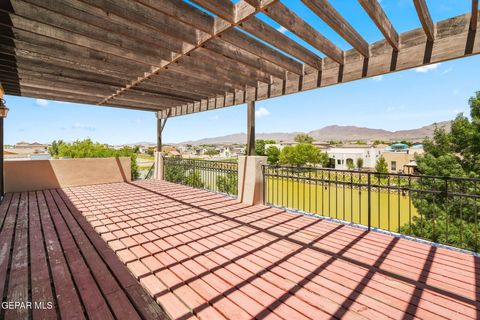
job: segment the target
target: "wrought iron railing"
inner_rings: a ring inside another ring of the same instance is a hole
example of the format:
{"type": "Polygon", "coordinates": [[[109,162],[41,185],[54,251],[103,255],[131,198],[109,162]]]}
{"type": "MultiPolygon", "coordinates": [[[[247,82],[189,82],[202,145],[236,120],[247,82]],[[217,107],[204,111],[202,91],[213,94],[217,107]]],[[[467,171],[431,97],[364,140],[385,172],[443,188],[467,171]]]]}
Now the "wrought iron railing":
{"type": "Polygon", "coordinates": [[[189,186],[227,194],[234,196],[238,195],[238,162],[215,161],[175,158],[164,158],[164,176],[165,180],[189,186]]]}
{"type": "Polygon", "coordinates": [[[480,179],[400,174],[393,174],[357,171],[310,168],[263,166],[265,204],[316,214],[351,223],[363,225],[370,229],[376,228],[394,232],[474,251],[479,251],[478,222],[480,211],[480,179]]]}

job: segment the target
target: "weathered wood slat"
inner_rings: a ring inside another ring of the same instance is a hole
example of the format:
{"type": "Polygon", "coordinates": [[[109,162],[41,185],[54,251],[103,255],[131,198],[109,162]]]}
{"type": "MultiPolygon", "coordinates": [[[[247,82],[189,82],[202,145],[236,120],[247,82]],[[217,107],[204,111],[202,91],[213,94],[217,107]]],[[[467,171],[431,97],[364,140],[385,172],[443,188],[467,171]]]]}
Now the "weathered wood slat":
{"type": "Polygon", "coordinates": [[[472,11],[471,24],[471,29],[472,31],[476,31],[477,29],[478,20],[479,12],[479,1],[477,0],[472,0],[472,11]]]}
{"type": "Polygon", "coordinates": [[[303,74],[303,68],[302,64],[290,58],[271,48],[266,46],[262,43],[236,29],[229,29],[221,34],[220,37],[221,39],[241,48],[246,50],[253,54],[258,56],[275,64],[289,71],[300,75],[303,74]]]}
{"type": "Polygon", "coordinates": [[[369,45],[357,31],[344,19],[330,3],[328,0],[302,0],[302,2],[314,12],[334,30],[340,35],[358,51],[365,57],[369,57],[369,45]]]}
{"type": "Polygon", "coordinates": [[[44,240],[42,232],[37,200],[35,192],[29,192],[28,196],[29,200],[29,234],[30,242],[31,286],[31,301],[38,304],[44,308],[34,308],[32,311],[32,319],[44,319],[48,320],[57,318],[55,306],[56,302],[56,298],[53,293],[51,283],[54,280],[50,278],[49,272],[49,268],[44,245],[44,240]]]}
{"type": "MultiPolygon", "coordinates": [[[[306,22],[293,11],[288,8],[280,2],[278,2],[264,10],[267,15],[284,27],[289,30],[321,52],[337,62],[343,65],[343,51],[306,22]]],[[[315,64],[314,67],[318,67],[315,64]]]]}
{"type": "Polygon", "coordinates": [[[235,5],[231,1],[227,0],[191,0],[194,2],[209,11],[227,21],[231,23],[236,23],[236,18],[235,5]]]}
{"type": "Polygon", "coordinates": [[[83,230],[79,227],[77,222],[72,216],[62,199],[59,196],[56,190],[52,190],[51,195],[57,206],[60,214],[63,218],[85,260],[87,265],[114,314],[116,318],[135,319],[140,319],[140,317],[131,303],[109,270],[106,264],[102,260],[86,236],[83,230]]]}
{"type": "MultiPolygon", "coordinates": [[[[18,207],[17,222],[15,228],[15,235],[10,269],[8,291],[6,301],[14,301],[25,302],[29,301],[29,272],[28,267],[29,263],[28,236],[28,194],[24,192],[20,196],[20,201],[18,207]]],[[[27,320],[29,317],[29,308],[7,308],[5,312],[5,320],[13,319],[11,320],[23,319],[27,320]]]]}
{"type": "Polygon", "coordinates": [[[76,244],[67,226],[60,215],[59,210],[49,190],[44,191],[46,201],[62,247],[62,249],[83,303],[86,312],[89,318],[98,319],[114,319],[114,318],[104,298],[76,244]]]}
{"type": "Polygon", "coordinates": [[[61,246],[57,237],[43,192],[39,191],[37,195],[41,223],[45,239],[48,256],[48,258],[56,294],[56,308],[58,308],[61,318],[68,319],[85,319],[82,304],[65,259],[61,246]]]}
{"type": "Polygon", "coordinates": [[[65,0],[60,2],[53,0],[24,0],[33,5],[47,9],[45,12],[55,12],[69,19],[73,19],[82,23],[100,29],[91,28],[91,30],[104,30],[108,39],[120,43],[125,39],[131,39],[132,43],[138,46],[137,50],[144,48],[149,48],[161,52],[174,52],[181,53],[188,49],[192,46],[168,35],[157,32],[140,24],[134,24],[130,21],[116,15],[112,14],[83,2],[72,0],[65,0]]]}
{"type": "Polygon", "coordinates": [[[364,9],[377,26],[391,46],[398,50],[399,48],[399,36],[397,32],[392,25],[381,6],[378,0],[358,0],[364,9]]]}
{"type": "Polygon", "coordinates": [[[154,9],[162,12],[182,22],[190,25],[194,27],[210,34],[214,34],[215,22],[214,18],[202,11],[188,4],[181,1],[159,0],[138,0],[143,4],[154,9]]]}
{"type": "Polygon", "coordinates": [[[434,23],[433,22],[425,0],[414,0],[414,4],[420,21],[423,29],[429,41],[433,41],[435,37],[434,23]]]}
{"type": "Polygon", "coordinates": [[[260,39],[272,45],[298,59],[306,63],[315,68],[320,70],[322,65],[322,59],[318,56],[283,34],[259,19],[255,17],[252,17],[239,25],[246,31],[260,39]]]}
{"type": "Polygon", "coordinates": [[[217,38],[209,41],[203,45],[203,47],[221,54],[225,56],[253,67],[280,79],[285,79],[286,70],[281,68],[274,64],[269,61],[260,58],[244,49],[235,46],[220,39],[221,38],[217,38]]]}

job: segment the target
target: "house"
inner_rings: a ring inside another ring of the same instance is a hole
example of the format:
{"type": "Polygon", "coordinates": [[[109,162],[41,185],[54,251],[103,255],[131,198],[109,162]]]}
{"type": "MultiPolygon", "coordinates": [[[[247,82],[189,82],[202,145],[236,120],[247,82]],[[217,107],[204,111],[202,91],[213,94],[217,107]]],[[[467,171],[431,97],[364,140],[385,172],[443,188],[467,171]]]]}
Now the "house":
{"type": "Polygon", "coordinates": [[[393,144],[393,145],[386,147],[382,153],[382,155],[386,160],[389,172],[394,173],[412,173],[416,172],[416,165],[415,158],[416,156],[424,153],[423,146],[424,145],[420,144],[410,146],[403,144],[393,144]]]}
{"type": "Polygon", "coordinates": [[[376,162],[382,153],[382,149],[371,145],[362,146],[358,145],[342,145],[329,148],[326,151],[330,159],[330,167],[341,170],[346,170],[350,168],[355,168],[357,161],[359,158],[363,160],[363,168],[371,168],[375,167],[376,162]]]}

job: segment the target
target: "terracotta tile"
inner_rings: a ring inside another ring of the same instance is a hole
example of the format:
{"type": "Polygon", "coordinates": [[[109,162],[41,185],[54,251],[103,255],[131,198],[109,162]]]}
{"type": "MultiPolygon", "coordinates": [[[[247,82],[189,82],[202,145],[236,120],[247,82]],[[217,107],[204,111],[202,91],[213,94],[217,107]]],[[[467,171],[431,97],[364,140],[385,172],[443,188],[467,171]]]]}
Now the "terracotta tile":
{"type": "Polygon", "coordinates": [[[137,279],[138,279],[149,274],[150,272],[148,268],[141,262],[138,260],[126,264],[129,269],[137,279]]]}
{"type": "Polygon", "coordinates": [[[137,260],[137,258],[131,251],[127,249],[122,249],[124,250],[117,251],[116,253],[125,264],[137,260]]]}
{"type": "Polygon", "coordinates": [[[142,245],[146,250],[152,254],[155,254],[161,251],[161,249],[153,243],[152,242],[148,242],[142,245]]]}
{"type": "Polygon", "coordinates": [[[104,240],[104,241],[108,242],[116,239],[116,238],[112,233],[108,232],[109,233],[105,233],[101,234],[101,236],[104,240]]]}
{"type": "Polygon", "coordinates": [[[146,257],[150,255],[150,254],[146,249],[141,246],[137,245],[130,248],[131,252],[140,259],[146,257]]]}
{"type": "Polygon", "coordinates": [[[122,230],[116,230],[118,231],[114,231],[113,234],[118,238],[123,238],[128,236],[129,235],[122,230]]]}
{"type": "Polygon", "coordinates": [[[122,242],[127,248],[138,245],[138,243],[130,237],[125,237],[127,238],[122,238],[121,240],[122,242]]]}
{"type": "Polygon", "coordinates": [[[148,256],[148,257],[141,259],[141,260],[147,267],[153,273],[161,269],[163,266],[156,258],[152,256],[148,256]]]}
{"type": "Polygon", "coordinates": [[[115,251],[118,251],[123,249],[126,247],[118,240],[113,240],[108,243],[111,248],[115,251]]]}
{"type": "Polygon", "coordinates": [[[137,234],[139,235],[135,235],[131,237],[136,241],[141,244],[144,243],[149,242],[149,241],[146,237],[141,234],[137,234]]]}

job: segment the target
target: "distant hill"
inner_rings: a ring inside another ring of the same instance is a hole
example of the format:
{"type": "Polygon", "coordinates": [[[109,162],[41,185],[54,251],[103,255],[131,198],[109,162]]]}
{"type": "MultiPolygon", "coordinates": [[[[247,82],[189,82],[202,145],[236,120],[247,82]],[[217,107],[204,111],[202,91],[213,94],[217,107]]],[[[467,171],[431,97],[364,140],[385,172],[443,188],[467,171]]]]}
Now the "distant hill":
{"type": "MultiPolygon", "coordinates": [[[[358,140],[367,141],[379,140],[390,141],[406,140],[415,141],[420,141],[427,137],[433,136],[435,126],[444,128],[449,132],[451,125],[451,121],[445,121],[415,129],[394,131],[390,131],[382,129],[375,129],[353,126],[344,126],[334,125],[315,130],[307,133],[313,137],[318,142],[327,142],[333,140],[340,140],[345,142],[358,140]]],[[[206,144],[243,144],[246,140],[246,133],[239,133],[219,137],[215,137],[183,142],[182,144],[191,144],[195,145],[206,144]]],[[[256,139],[268,139],[285,142],[293,142],[295,136],[301,132],[279,133],[256,133],[256,139]]]]}

